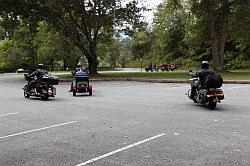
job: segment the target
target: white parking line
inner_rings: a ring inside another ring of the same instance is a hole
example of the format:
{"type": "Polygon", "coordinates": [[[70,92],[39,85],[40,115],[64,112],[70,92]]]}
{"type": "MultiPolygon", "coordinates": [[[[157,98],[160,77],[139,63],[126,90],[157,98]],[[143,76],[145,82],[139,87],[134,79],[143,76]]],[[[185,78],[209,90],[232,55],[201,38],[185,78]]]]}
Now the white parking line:
{"type": "Polygon", "coordinates": [[[14,112],[12,113],[4,114],[0,115],[0,117],[5,116],[17,114],[20,112],[14,112]]]}
{"type": "Polygon", "coordinates": [[[20,135],[33,132],[39,131],[47,129],[61,126],[69,124],[75,123],[78,121],[70,121],[72,122],[68,122],[60,124],[50,126],[42,128],[31,130],[18,133],[4,136],[0,137],[0,139],[2,139],[6,138],[20,135]]]}
{"type": "Polygon", "coordinates": [[[101,159],[112,155],[125,150],[141,144],[146,142],[157,138],[166,135],[164,134],[159,134],[161,135],[157,135],[153,137],[151,137],[149,138],[133,144],[127,146],[116,150],[100,156],[87,161],[76,165],[77,166],[83,166],[101,159]]]}

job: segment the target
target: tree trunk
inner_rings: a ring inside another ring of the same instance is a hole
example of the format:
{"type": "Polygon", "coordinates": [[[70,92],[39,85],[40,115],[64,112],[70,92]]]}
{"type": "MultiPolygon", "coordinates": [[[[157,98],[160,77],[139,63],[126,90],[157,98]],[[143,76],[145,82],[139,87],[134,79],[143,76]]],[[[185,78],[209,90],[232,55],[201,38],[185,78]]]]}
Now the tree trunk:
{"type": "Polygon", "coordinates": [[[93,58],[95,59],[88,59],[89,67],[90,76],[91,75],[96,75],[97,73],[97,68],[98,64],[97,57],[93,58]]]}
{"type": "Polygon", "coordinates": [[[216,18],[214,11],[213,2],[210,0],[209,9],[209,15],[208,13],[209,19],[209,24],[211,41],[212,51],[212,59],[213,63],[212,65],[215,70],[220,71],[224,69],[224,53],[226,38],[227,20],[229,9],[228,5],[228,1],[226,1],[224,2],[222,10],[220,12],[220,16],[218,21],[218,17],[216,18]]]}
{"type": "Polygon", "coordinates": [[[225,62],[224,53],[225,47],[226,37],[226,33],[223,29],[220,36],[220,38],[218,47],[219,55],[220,69],[221,70],[225,69],[224,68],[224,60],[225,62]]]}
{"type": "Polygon", "coordinates": [[[208,1],[210,2],[209,5],[209,13],[208,13],[210,34],[211,41],[212,53],[212,66],[216,71],[217,69],[220,65],[219,58],[218,45],[218,41],[216,33],[215,20],[213,8],[212,1],[208,1]]]}
{"type": "Polygon", "coordinates": [[[210,34],[211,38],[212,54],[212,63],[213,61],[212,65],[215,70],[219,70],[218,69],[220,65],[219,53],[218,48],[218,40],[216,35],[215,26],[215,21],[213,20],[211,20],[210,25],[210,34]]]}
{"type": "Polygon", "coordinates": [[[66,60],[63,60],[63,70],[66,71],[67,69],[67,64],[66,60]]]}

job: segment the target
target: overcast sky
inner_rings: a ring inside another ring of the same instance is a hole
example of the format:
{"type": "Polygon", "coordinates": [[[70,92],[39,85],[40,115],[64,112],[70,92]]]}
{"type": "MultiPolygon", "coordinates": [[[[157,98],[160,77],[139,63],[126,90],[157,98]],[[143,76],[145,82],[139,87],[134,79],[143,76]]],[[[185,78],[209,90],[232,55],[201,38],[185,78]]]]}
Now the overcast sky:
{"type": "Polygon", "coordinates": [[[154,9],[148,12],[145,12],[143,15],[145,16],[145,20],[149,23],[152,23],[153,19],[153,14],[157,6],[158,5],[165,0],[145,0],[144,5],[148,7],[149,8],[150,8],[154,9]]]}

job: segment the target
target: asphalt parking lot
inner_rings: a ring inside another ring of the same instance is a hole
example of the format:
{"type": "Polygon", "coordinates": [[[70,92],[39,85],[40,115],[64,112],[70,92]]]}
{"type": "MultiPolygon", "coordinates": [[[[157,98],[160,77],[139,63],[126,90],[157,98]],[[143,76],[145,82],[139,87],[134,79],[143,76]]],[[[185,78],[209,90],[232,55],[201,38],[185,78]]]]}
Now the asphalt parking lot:
{"type": "Polygon", "coordinates": [[[128,82],[93,82],[93,96],[81,95],[74,97],[69,93],[70,83],[61,83],[57,86],[57,96],[46,101],[42,101],[38,98],[24,99],[22,88],[25,83],[22,76],[10,75],[0,75],[0,160],[0,166],[79,166],[83,165],[100,166],[149,166],[188,165],[209,165],[213,166],[226,165],[250,165],[250,85],[223,85],[226,99],[213,111],[193,103],[185,94],[189,88],[189,84],[179,84],[128,82]]]}

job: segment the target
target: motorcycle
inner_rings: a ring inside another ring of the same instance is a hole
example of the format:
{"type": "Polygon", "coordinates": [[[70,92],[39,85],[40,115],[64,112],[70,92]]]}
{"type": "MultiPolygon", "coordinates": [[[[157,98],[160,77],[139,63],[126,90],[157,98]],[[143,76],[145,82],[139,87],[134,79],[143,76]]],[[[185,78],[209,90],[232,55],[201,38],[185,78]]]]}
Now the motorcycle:
{"type": "Polygon", "coordinates": [[[152,71],[150,72],[155,72],[153,71],[158,72],[159,70],[159,68],[158,67],[153,65],[154,66],[150,66],[149,64],[149,66],[145,68],[146,73],[147,72],[152,71]]]}
{"type": "Polygon", "coordinates": [[[73,96],[76,96],[76,93],[83,93],[88,92],[90,97],[91,95],[92,97],[92,85],[90,85],[89,80],[89,76],[87,75],[85,76],[75,76],[75,80],[72,81],[71,90],[69,91],[73,92],[73,96]]]}
{"type": "Polygon", "coordinates": [[[173,71],[175,69],[174,64],[160,64],[160,70],[163,71],[173,71]]]}
{"type": "Polygon", "coordinates": [[[28,82],[23,88],[24,92],[24,96],[25,98],[29,98],[30,96],[41,97],[42,100],[48,100],[49,97],[55,97],[56,93],[56,88],[52,85],[58,85],[59,80],[58,79],[58,78],[53,76],[47,75],[45,75],[40,79],[39,80],[35,77],[30,77],[26,74],[24,74],[25,79],[26,81],[31,82],[30,84],[31,87],[29,92],[28,89],[28,82]]]}
{"type": "Polygon", "coordinates": [[[224,94],[222,89],[220,88],[200,88],[200,85],[199,78],[192,78],[188,80],[192,81],[191,82],[191,88],[188,92],[188,97],[196,103],[201,104],[208,107],[209,109],[214,110],[216,107],[217,103],[220,103],[224,98],[224,94]],[[193,95],[191,98],[191,90],[194,89],[193,95]]]}

